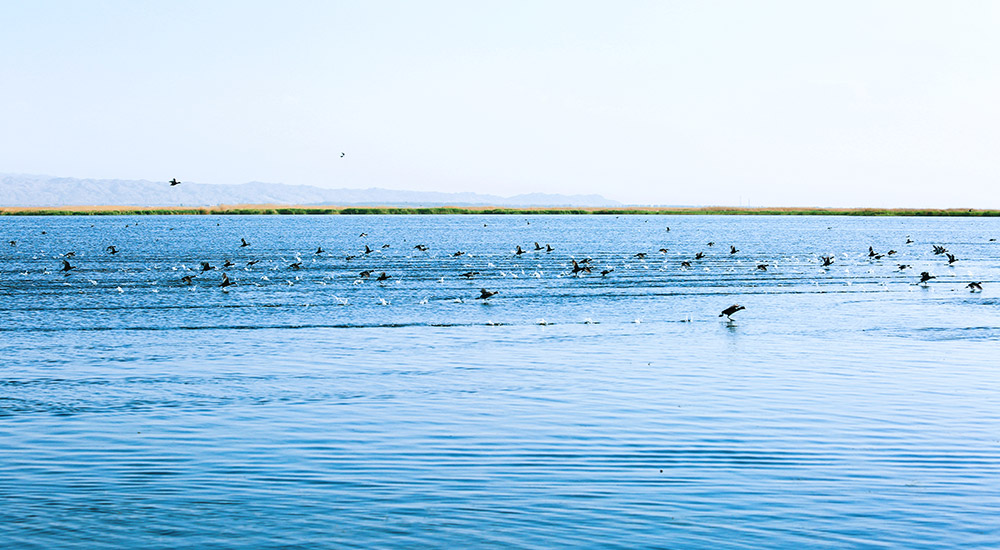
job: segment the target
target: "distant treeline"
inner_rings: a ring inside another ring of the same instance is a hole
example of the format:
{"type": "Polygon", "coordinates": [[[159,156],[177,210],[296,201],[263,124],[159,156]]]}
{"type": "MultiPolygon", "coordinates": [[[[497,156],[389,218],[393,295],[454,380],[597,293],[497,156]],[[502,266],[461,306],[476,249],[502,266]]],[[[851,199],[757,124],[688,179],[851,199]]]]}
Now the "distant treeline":
{"type": "Polygon", "coordinates": [[[1000,210],[958,209],[886,209],[864,208],[843,209],[833,208],[735,208],[731,207],[669,208],[646,207],[620,208],[503,208],[485,207],[471,208],[449,207],[369,207],[227,206],[185,208],[167,207],[116,207],[110,206],[86,207],[44,208],[16,207],[0,208],[0,215],[45,215],[49,216],[72,215],[430,215],[485,214],[514,215],[828,215],[851,216],[964,216],[987,217],[1000,216],[1000,210]]]}

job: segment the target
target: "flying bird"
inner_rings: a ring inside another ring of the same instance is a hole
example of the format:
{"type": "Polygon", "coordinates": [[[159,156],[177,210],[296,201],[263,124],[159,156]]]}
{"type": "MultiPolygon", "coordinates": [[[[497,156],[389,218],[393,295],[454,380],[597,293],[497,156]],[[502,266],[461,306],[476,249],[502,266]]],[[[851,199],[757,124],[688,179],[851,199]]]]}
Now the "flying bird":
{"type": "Polygon", "coordinates": [[[388,275],[384,272],[382,272],[377,279],[377,281],[383,281],[387,280],[392,277],[388,275]]]}
{"type": "Polygon", "coordinates": [[[250,243],[245,240],[245,238],[241,238],[241,247],[246,247],[250,246],[250,243]]]}
{"type": "Polygon", "coordinates": [[[952,264],[957,261],[957,260],[956,256],[950,253],[947,253],[946,255],[948,259],[948,265],[952,264]]]}
{"type": "Polygon", "coordinates": [[[487,289],[483,288],[481,290],[481,295],[477,298],[482,300],[486,300],[495,295],[499,293],[499,291],[488,291],[487,289]]]}
{"type": "Polygon", "coordinates": [[[703,252],[699,252],[695,254],[694,259],[699,260],[703,258],[704,257],[704,253],[703,252]]]}
{"type": "Polygon", "coordinates": [[[118,251],[114,245],[109,245],[111,246],[106,247],[106,249],[109,253],[113,255],[118,253],[118,251]]]}
{"type": "Polygon", "coordinates": [[[72,266],[68,261],[64,260],[62,260],[63,266],[60,271],[67,272],[76,268],[76,266],[72,266]]]}
{"type": "Polygon", "coordinates": [[[730,254],[735,254],[739,251],[735,246],[731,245],[730,254]]]}
{"type": "Polygon", "coordinates": [[[222,281],[219,286],[223,288],[234,285],[235,283],[231,281],[228,277],[226,273],[223,273],[223,277],[222,281]]]}
{"type": "Polygon", "coordinates": [[[936,277],[929,274],[928,272],[924,271],[925,272],[921,272],[921,276],[920,283],[922,284],[926,283],[930,280],[936,278],[936,277]]]}
{"type": "Polygon", "coordinates": [[[822,267],[827,267],[833,264],[834,262],[834,257],[832,256],[821,256],[820,258],[822,262],[822,267]]]}
{"type": "Polygon", "coordinates": [[[202,272],[215,269],[215,267],[209,264],[211,263],[207,262],[201,262],[201,270],[202,272]]]}
{"type": "Polygon", "coordinates": [[[178,185],[183,182],[178,181],[176,178],[173,178],[173,179],[169,181],[170,186],[174,186],[178,185]]]}
{"type": "Polygon", "coordinates": [[[737,304],[728,307],[722,311],[719,317],[726,316],[731,321],[731,315],[741,310],[747,309],[745,307],[737,304]]]}
{"type": "Polygon", "coordinates": [[[971,289],[972,292],[978,291],[982,291],[982,289],[981,282],[971,282],[965,287],[971,289]]]}

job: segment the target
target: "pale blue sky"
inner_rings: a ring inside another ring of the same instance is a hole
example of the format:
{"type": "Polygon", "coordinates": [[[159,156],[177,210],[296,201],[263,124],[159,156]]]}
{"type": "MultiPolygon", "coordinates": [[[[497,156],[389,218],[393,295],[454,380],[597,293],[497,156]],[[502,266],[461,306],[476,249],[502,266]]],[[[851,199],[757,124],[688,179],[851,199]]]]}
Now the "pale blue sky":
{"type": "Polygon", "coordinates": [[[527,192],[597,193],[629,203],[872,206],[1000,207],[1000,2],[483,2],[9,1],[0,4],[0,171],[78,177],[241,183],[252,180],[336,187],[468,191],[508,195],[527,192]]]}

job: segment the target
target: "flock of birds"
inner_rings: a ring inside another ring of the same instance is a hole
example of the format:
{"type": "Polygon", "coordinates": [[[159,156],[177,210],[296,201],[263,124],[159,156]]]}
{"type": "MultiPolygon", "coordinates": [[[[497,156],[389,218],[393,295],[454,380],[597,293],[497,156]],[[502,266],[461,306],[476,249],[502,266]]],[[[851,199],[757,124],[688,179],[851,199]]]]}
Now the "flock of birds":
{"type": "MultiPolygon", "coordinates": [[[[568,274],[575,277],[580,277],[594,272],[593,260],[588,257],[580,260],[572,258],[568,274]]],[[[555,250],[550,244],[542,245],[535,241],[527,250],[517,244],[513,252],[513,257],[520,257],[531,252],[551,253],[555,250]]],[[[202,261],[198,274],[187,274],[180,278],[180,284],[191,285],[198,276],[218,269],[208,261],[202,261]]],[[[376,282],[383,282],[393,277],[383,270],[376,275],[375,270],[367,269],[359,272],[358,277],[362,279],[374,278],[376,282]]],[[[960,260],[942,245],[933,245],[933,255],[947,257],[947,265],[952,265],[960,260]]],[[[896,256],[897,250],[888,250],[882,254],[869,245],[867,256],[870,260],[875,261],[896,256]]],[[[60,271],[67,274],[78,268],[69,261],[76,253],[71,251],[62,255],[60,271]]],[[[732,323],[732,315],[747,308],[737,303],[722,310],[718,317],[725,317],[732,323]]],[[[691,268],[693,263],[706,258],[705,252],[699,251],[689,259],[680,262],[680,268],[691,268]]],[[[365,243],[363,252],[345,255],[345,260],[349,261],[361,256],[367,256],[377,251],[365,243]]],[[[497,295],[500,291],[481,288],[477,300],[487,301],[497,295]]],[[[837,261],[834,255],[822,256],[817,259],[821,268],[829,268],[837,261]]],[[[224,289],[237,284],[224,271],[217,286],[224,289]]],[[[936,277],[927,271],[922,271],[916,284],[925,286],[936,277]]],[[[297,254],[295,260],[286,267],[291,270],[302,270],[303,259],[297,254]]],[[[983,291],[982,281],[971,281],[965,286],[973,292],[983,291]]],[[[481,274],[477,270],[463,271],[459,276],[470,280],[481,274]]],[[[116,255],[121,252],[115,244],[110,244],[104,250],[110,255],[116,255]]],[[[766,272],[772,264],[763,262],[755,264],[756,271],[766,272]]],[[[612,265],[599,271],[601,277],[607,277],[616,270],[612,265]]],[[[420,252],[427,252],[430,248],[424,244],[417,244],[412,248],[420,252]]],[[[633,257],[641,261],[648,256],[648,252],[636,252],[633,257]]],[[[243,237],[239,243],[240,248],[249,248],[252,244],[243,237]]],[[[738,254],[740,250],[734,245],[729,245],[729,256],[738,254]]],[[[900,271],[911,269],[912,265],[899,263],[896,268],[900,271]]],[[[454,258],[465,256],[468,252],[460,250],[450,254],[454,258]]],[[[222,264],[223,268],[236,267],[232,261],[227,260],[222,264]]],[[[171,187],[179,185],[181,181],[174,178],[168,182],[171,187]]],[[[246,263],[247,270],[260,260],[252,259],[246,263]]],[[[320,245],[313,255],[326,254],[320,245]]],[[[914,244],[913,240],[907,237],[905,245],[914,244]]],[[[668,248],[660,248],[658,252],[665,255],[668,248]]],[[[713,248],[716,243],[710,240],[706,245],[713,248]]],[[[15,247],[18,242],[11,240],[9,244],[15,247]]],[[[368,233],[362,232],[359,237],[364,238],[368,233]]],[[[385,243],[382,248],[390,248],[385,243]]]]}
{"type": "MultiPolygon", "coordinates": [[[[591,257],[580,259],[571,258],[566,275],[580,277],[593,273],[595,269],[591,257]]],[[[179,280],[180,284],[193,285],[196,278],[220,269],[209,261],[201,261],[197,273],[183,275],[179,280]]],[[[535,241],[533,246],[526,249],[518,244],[512,252],[513,257],[520,257],[531,252],[548,254],[556,250],[549,244],[543,245],[535,241]]],[[[383,283],[393,277],[388,272],[365,269],[357,274],[358,279],[371,279],[383,283]]],[[[947,265],[952,265],[960,260],[942,245],[933,245],[932,254],[947,258],[947,265]]],[[[891,250],[882,253],[869,246],[867,256],[872,262],[897,256],[897,250],[891,250]]],[[[69,261],[77,255],[75,251],[62,254],[60,271],[66,274],[78,268],[69,261]]],[[[739,304],[733,304],[720,312],[719,317],[725,317],[732,323],[732,315],[747,308],[739,304]]],[[[706,258],[705,252],[699,251],[688,259],[680,261],[680,268],[692,268],[692,263],[706,258]]],[[[380,249],[374,249],[364,243],[364,251],[344,256],[346,261],[373,254],[380,249]]],[[[477,300],[487,301],[498,295],[500,291],[480,288],[477,300]]],[[[216,286],[225,289],[236,284],[224,270],[216,286]]],[[[836,257],[820,255],[817,260],[821,268],[828,268],[836,262],[836,257]]],[[[304,266],[301,255],[295,254],[295,261],[287,264],[287,270],[298,271],[304,266]]],[[[915,284],[924,286],[937,277],[924,270],[915,284]]],[[[983,291],[983,281],[971,281],[965,286],[973,292],[983,291]]],[[[468,280],[481,275],[479,270],[468,270],[457,275],[468,280]]],[[[116,255],[122,252],[115,244],[110,244],[103,250],[109,255],[116,255]]],[[[772,263],[755,263],[754,269],[765,273],[772,263]]],[[[599,271],[601,277],[607,277],[616,271],[612,265],[599,271]]],[[[419,252],[427,252],[431,248],[424,244],[417,244],[411,248],[419,252]]],[[[449,254],[453,258],[460,258],[469,254],[462,249],[449,254]]],[[[729,245],[728,256],[734,256],[741,251],[734,245],[729,245]]],[[[224,269],[237,267],[235,263],[228,259],[220,265],[224,269]]],[[[252,246],[245,237],[240,239],[239,248],[244,249],[252,246]]],[[[648,252],[636,252],[632,258],[642,260],[649,256],[648,252]]],[[[261,260],[249,259],[244,268],[248,270],[261,260]]],[[[899,263],[895,268],[900,271],[911,269],[911,265],[899,263]]],[[[313,254],[319,256],[327,253],[320,245],[313,254]]],[[[668,248],[660,248],[658,252],[665,255],[668,248]]],[[[710,240],[706,246],[714,247],[716,243],[710,240]]],[[[8,241],[11,246],[17,246],[17,241],[8,241]]],[[[907,237],[906,244],[913,244],[913,240],[907,237]]],[[[181,183],[175,179],[169,183],[176,185],[181,183]]],[[[368,234],[363,232],[358,236],[364,238],[368,234]]],[[[390,244],[383,244],[382,249],[389,248],[390,244]]]]}

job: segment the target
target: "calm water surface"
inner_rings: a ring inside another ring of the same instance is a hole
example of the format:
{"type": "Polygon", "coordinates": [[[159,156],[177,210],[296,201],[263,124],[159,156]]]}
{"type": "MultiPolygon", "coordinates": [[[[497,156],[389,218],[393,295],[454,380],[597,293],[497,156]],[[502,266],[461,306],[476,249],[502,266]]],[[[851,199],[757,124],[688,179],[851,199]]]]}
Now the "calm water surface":
{"type": "Polygon", "coordinates": [[[0,546],[7,548],[998,548],[1000,537],[1000,246],[1000,220],[928,218],[589,216],[377,216],[169,217],[0,217],[0,546]],[[736,302],[746,307],[729,324],[718,312],[736,302]],[[593,272],[572,276],[572,261],[588,258],[593,272]],[[945,246],[958,261],[933,253],[933,245],[945,246]],[[488,301],[477,300],[482,288],[500,292],[488,301]],[[820,255],[835,256],[833,266],[820,267],[820,255]],[[236,285],[219,289],[223,270],[236,285]],[[937,278],[917,285],[922,270],[937,278]],[[982,293],[965,287],[981,280],[982,293]]]}

